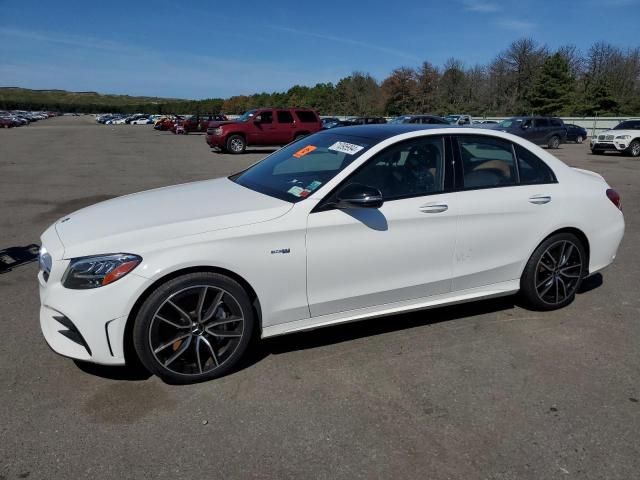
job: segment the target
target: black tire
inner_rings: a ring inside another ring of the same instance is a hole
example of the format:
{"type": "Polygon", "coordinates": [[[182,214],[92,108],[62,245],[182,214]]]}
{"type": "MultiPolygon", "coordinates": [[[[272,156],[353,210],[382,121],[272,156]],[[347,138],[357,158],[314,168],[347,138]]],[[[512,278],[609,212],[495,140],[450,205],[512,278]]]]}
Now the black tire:
{"type": "Polygon", "coordinates": [[[231,135],[226,142],[226,149],[229,153],[234,154],[240,154],[244,152],[246,148],[246,142],[244,138],[240,135],[231,135]]]}
{"type": "Polygon", "coordinates": [[[295,142],[304,138],[309,135],[307,134],[297,134],[294,138],[294,142],[295,142]]]}
{"type": "Polygon", "coordinates": [[[640,140],[637,139],[632,141],[628,148],[628,152],[630,156],[635,157],[640,157],[640,140]]]}
{"type": "Polygon", "coordinates": [[[553,310],[561,308],[571,303],[587,271],[587,257],[585,247],[577,236],[570,233],[559,233],[548,238],[537,247],[525,267],[520,284],[520,293],[527,306],[535,310],[553,310]]]}
{"type": "Polygon", "coordinates": [[[186,384],[200,382],[220,377],[230,372],[242,357],[251,341],[255,325],[255,318],[249,295],[238,282],[226,276],[209,272],[199,272],[180,276],[161,285],[145,300],[136,317],[133,329],[133,344],[142,364],[151,372],[169,384],[186,384]]]}
{"type": "Polygon", "coordinates": [[[555,149],[559,148],[561,141],[559,136],[555,135],[554,135],[549,139],[547,144],[548,148],[555,149]]]}
{"type": "Polygon", "coordinates": [[[603,151],[598,149],[592,149],[592,154],[595,155],[601,155],[603,151]]]}

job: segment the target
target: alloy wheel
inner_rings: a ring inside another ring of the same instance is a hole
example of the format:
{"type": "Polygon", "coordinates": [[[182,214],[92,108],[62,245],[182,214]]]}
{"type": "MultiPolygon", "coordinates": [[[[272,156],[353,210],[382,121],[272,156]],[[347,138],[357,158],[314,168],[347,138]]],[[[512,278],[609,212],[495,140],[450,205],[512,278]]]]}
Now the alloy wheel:
{"type": "Polygon", "coordinates": [[[234,296],[224,289],[208,285],[197,285],[180,290],[167,298],[156,311],[150,323],[148,337],[149,345],[155,359],[167,370],[182,375],[199,375],[210,372],[222,366],[234,353],[240,343],[244,333],[244,316],[239,303],[234,296]]]}
{"type": "Polygon", "coordinates": [[[561,240],[550,245],[541,256],[536,267],[535,282],[536,292],[540,300],[549,305],[558,305],[575,294],[581,278],[583,266],[580,250],[573,242],[566,240],[561,240]]]}
{"type": "Polygon", "coordinates": [[[640,142],[636,141],[632,143],[631,150],[631,155],[635,157],[640,156],[640,142]]]}
{"type": "Polygon", "coordinates": [[[243,141],[237,138],[235,138],[230,141],[230,149],[235,152],[241,152],[243,148],[243,141]]]}

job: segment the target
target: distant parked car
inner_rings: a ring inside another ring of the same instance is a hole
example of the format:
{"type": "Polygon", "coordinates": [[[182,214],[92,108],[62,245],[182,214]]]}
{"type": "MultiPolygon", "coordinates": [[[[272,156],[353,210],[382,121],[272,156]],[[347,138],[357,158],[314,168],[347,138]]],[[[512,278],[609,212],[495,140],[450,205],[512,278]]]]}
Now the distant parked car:
{"type": "Polygon", "coordinates": [[[492,126],[493,129],[504,131],[524,138],[538,145],[545,145],[549,148],[559,148],[560,144],[566,141],[567,137],[567,129],[564,123],[561,119],[554,117],[536,117],[525,116],[521,117],[512,117],[492,126]]]}
{"type": "Polygon", "coordinates": [[[591,138],[591,149],[593,154],[598,154],[607,151],[615,151],[629,155],[633,157],[640,157],[640,119],[631,119],[622,122],[612,129],[600,133],[600,134],[591,138]]]}
{"type": "Polygon", "coordinates": [[[284,145],[309,134],[319,131],[322,126],[319,116],[314,110],[302,108],[278,109],[264,108],[248,111],[235,121],[219,122],[212,122],[207,130],[206,140],[210,147],[236,154],[243,153],[248,145],[259,146],[284,145]]]}
{"type": "Polygon", "coordinates": [[[0,117],[0,128],[11,128],[15,126],[16,126],[14,120],[8,117],[0,117]]]}
{"type": "Polygon", "coordinates": [[[449,123],[443,118],[438,116],[432,115],[403,115],[394,119],[389,123],[398,124],[431,124],[448,125],[449,123]]]}
{"type": "Polygon", "coordinates": [[[483,119],[481,120],[473,120],[471,123],[474,125],[481,125],[496,124],[499,122],[495,120],[489,120],[483,119]]]}
{"type": "Polygon", "coordinates": [[[388,123],[384,117],[351,117],[346,120],[352,123],[350,125],[362,125],[379,124],[383,124],[388,123]]]}
{"type": "Polygon", "coordinates": [[[144,125],[151,124],[154,122],[148,117],[139,117],[139,118],[131,120],[130,123],[132,125],[144,125]]]}
{"type": "Polygon", "coordinates": [[[225,115],[219,114],[214,115],[210,114],[208,115],[195,115],[184,119],[177,122],[171,130],[175,133],[182,133],[187,134],[191,132],[206,132],[209,126],[210,122],[221,122],[229,120],[225,115]]]}
{"type": "Polygon", "coordinates": [[[443,118],[450,124],[455,125],[469,125],[473,122],[473,118],[469,115],[463,114],[452,114],[447,116],[443,118]]]}
{"type": "Polygon", "coordinates": [[[577,125],[573,124],[565,124],[567,130],[567,134],[566,141],[573,141],[577,143],[581,143],[587,138],[588,134],[586,129],[577,125]]]}
{"type": "Polygon", "coordinates": [[[340,122],[340,119],[336,117],[325,117],[321,119],[323,128],[327,125],[335,123],[340,122]]]}

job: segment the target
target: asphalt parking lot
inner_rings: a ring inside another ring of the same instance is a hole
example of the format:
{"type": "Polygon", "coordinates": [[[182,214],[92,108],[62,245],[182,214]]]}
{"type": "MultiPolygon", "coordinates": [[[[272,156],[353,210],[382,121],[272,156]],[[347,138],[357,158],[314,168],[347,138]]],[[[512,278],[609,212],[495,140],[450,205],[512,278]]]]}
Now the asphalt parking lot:
{"type": "MultiPolygon", "coordinates": [[[[571,165],[599,172],[622,194],[627,230],[616,261],[600,278],[593,279],[570,307],[551,313],[530,312],[514,304],[512,298],[415,313],[262,341],[239,371],[222,379],[193,386],[171,386],[135,371],[84,366],[50,352],[40,333],[38,319],[37,266],[34,262],[0,275],[0,382],[0,478],[161,478],[391,478],[468,479],[637,478],[640,470],[640,254],[640,163],[627,157],[590,155],[588,145],[566,144],[554,154],[571,165]]],[[[227,175],[260,159],[269,149],[258,149],[240,157],[211,153],[201,135],[177,136],[142,126],[107,126],[95,124],[92,117],[59,117],[18,129],[0,130],[0,249],[38,243],[40,233],[63,214],[108,198],[155,187],[227,175]]]]}

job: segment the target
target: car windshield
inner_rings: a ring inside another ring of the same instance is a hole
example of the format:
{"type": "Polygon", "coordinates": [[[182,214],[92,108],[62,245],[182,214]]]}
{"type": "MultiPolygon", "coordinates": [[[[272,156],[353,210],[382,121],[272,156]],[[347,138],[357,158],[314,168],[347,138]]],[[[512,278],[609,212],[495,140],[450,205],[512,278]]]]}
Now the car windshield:
{"type": "Polygon", "coordinates": [[[301,201],[313,194],[313,192],[325,184],[371,147],[369,139],[350,135],[323,132],[312,135],[286,146],[244,171],[230,177],[231,180],[245,187],[273,197],[294,203],[301,201]]]}
{"type": "Polygon", "coordinates": [[[502,128],[509,128],[513,126],[515,126],[523,122],[522,121],[521,119],[507,119],[500,122],[499,125],[502,128]]]}
{"type": "Polygon", "coordinates": [[[249,120],[251,118],[255,116],[256,110],[251,110],[246,112],[239,117],[238,116],[237,121],[245,122],[249,120]]]}
{"type": "Polygon", "coordinates": [[[460,116],[458,115],[451,115],[444,117],[447,122],[451,123],[455,123],[459,120],[460,116]]]}
{"type": "Polygon", "coordinates": [[[634,121],[624,121],[617,125],[614,129],[619,130],[640,130],[640,120],[636,120],[634,121]]]}

